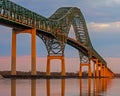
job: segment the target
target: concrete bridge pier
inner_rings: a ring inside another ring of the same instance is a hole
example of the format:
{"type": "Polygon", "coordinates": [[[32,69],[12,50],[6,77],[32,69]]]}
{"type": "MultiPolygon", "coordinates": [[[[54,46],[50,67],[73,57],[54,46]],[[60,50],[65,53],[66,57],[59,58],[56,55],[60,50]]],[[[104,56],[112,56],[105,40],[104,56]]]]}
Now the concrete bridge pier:
{"type": "Polygon", "coordinates": [[[36,30],[34,27],[33,29],[19,30],[13,29],[12,32],[12,48],[11,52],[12,50],[11,54],[12,52],[11,61],[11,75],[16,75],[16,40],[17,36],[16,38],[17,34],[23,33],[27,33],[31,34],[31,75],[36,75],[36,30]]]}
{"type": "Polygon", "coordinates": [[[11,55],[12,53],[11,60],[11,75],[16,75],[16,33],[14,29],[12,31],[12,48],[11,52],[12,50],[11,55]]]}
{"type": "Polygon", "coordinates": [[[100,77],[104,77],[104,71],[103,67],[102,62],[98,63],[100,64],[100,77]]]}
{"type": "Polygon", "coordinates": [[[106,76],[106,72],[105,65],[103,65],[103,77],[105,77],[106,76]]]}
{"type": "Polygon", "coordinates": [[[50,76],[51,75],[50,72],[50,61],[53,59],[60,59],[61,61],[61,75],[64,76],[66,75],[65,70],[65,61],[64,56],[49,56],[48,54],[47,58],[47,62],[46,75],[50,76]]]}
{"type": "Polygon", "coordinates": [[[98,59],[92,59],[94,63],[93,68],[93,76],[95,77],[99,77],[99,64],[98,59]]]}
{"type": "Polygon", "coordinates": [[[91,75],[91,64],[90,63],[86,64],[84,64],[80,63],[80,67],[79,76],[82,76],[82,67],[87,66],[88,68],[88,77],[91,77],[92,73],[91,75]]]}

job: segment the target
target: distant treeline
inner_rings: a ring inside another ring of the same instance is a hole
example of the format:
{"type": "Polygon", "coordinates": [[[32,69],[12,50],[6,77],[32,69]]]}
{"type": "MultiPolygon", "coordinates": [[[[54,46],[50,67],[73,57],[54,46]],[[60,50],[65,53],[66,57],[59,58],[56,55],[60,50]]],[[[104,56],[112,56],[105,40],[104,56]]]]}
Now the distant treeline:
{"type": "MultiPolygon", "coordinates": [[[[31,75],[31,74],[30,70],[29,72],[20,71],[15,72],[18,74],[16,75],[23,75],[27,76],[31,75]]],[[[11,75],[11,71],[0,71],[0,75],[5,76],[11,75]]],[[[78,76],[78,71],[77,73],[71,72],[68,73],[67,71],[66,76],[78,76]]],[[[61,76],[61,72],[51,72],[51,75],[54,76],[61,76]]],[[[37,71],[37,75],[45,76],[46,74],[46,72],[43,72],[37,71]]],[[[82,74],[83,77],[87,77],[88,75],[88,74],[85,70],[82,74]]],[[[114,74],[115,77],[120,77],[120,74],[118,73],[114,74]]]]}
{"type": "MultiPolygon", "coordinates": [[[[31,75],[31,72],[29,71],[30,72],[18,71],[15,73],[18,75],[31,75]]],[[[7,75],[11,75],[11,71],[0,71],[0,75],[4,75],[3,76],[7,75]]],[[[69,74],[67,71],[66,75],[69,76],[78,76],[78,73],[69,72],[69,74]]],[[[51,75],[56,76],[62,75],[61,74],[61,72],[51,72],[51,75]]],[[[46,72],[43,72],[37,71],[37,75],[46,75],[46,72]]],[[[88,73],[87,72],[83,72],[83,76],[88,76],[88,73]]]]}
{"type": "Polygon", "coordinates": [[[113,75],[116,77],[120,77],[120,73],[117,73],[113,75]]]}

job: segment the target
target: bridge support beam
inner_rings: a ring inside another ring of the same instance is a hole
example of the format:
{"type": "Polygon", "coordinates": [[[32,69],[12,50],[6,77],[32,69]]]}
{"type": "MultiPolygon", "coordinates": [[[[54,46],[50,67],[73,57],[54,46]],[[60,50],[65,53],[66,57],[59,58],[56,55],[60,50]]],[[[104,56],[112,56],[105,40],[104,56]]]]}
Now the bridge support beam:
{"type": "Polygon", "coordinates": [[[80,67],[79,76],[82,76],[82,67],[84,66],[88,66],[88,77],[91,77],[91,67],[90,63],[88,64],[82,64],[81,62],[80,67]]]}
{"type": "Polygon", "coordinates": [[[94,63],[94,68],[93,66],[94,70],[93,68],[94,72],[94,77],[99,77],[99,64],[98,59],[93,59],[94,63]]]}
{"type": "Polygon", "coordinates": [[[101,77],[105,76],[103,74],[104,70],[103,72],[103,66],[101,62],[99,63],[100,65],[100,77],[101,77]]]}
{"type": "Polygon", "coordinates": [[[62,64],[61,68],[62,70],[61,75],[64,76],[66,75],[65,70],[65,63],[64,56],[49,56],[48,54],[47,58],[47,62],[46,75],[48,75],[49,77],[50,73],[50,60],[55,59],[60,59],[62,64]]]}
{"type": "Polygon", "coordinates": [[[99,77],[99,66],[98,59],[96,59],[96,64],[95,62],[96,68],[96,77],[99,77]]]}
{"type": "Polygon", "coordinates": [[[93,64],[93,75],[95,78],[95,64],[93,64]]]}
{"type": "Polygon", "coordinates": [[[106,74],[105,65],[103,65],[103,75],[105,78],[106,74]]]}
{"type": "Polygon", "coordinates": [[[105,69],[105,77],[108,77],[108,71],[106,67],[106,65],[104,71],[105,69]]]}
{"type": "Polygon", "coordinates": [[[32,40],[31,45],[32,50],[31,51],[31,56],[32,54],[31,59],[31,71],[32,69],[31,75],[36,75],[37,74],[36,71],[36,29],[31,29],[32,40]]]}
{"type": "Polygon", "coordinates": [[[24,33],[30,33],[31,35],[31,68],[32,72],[31,70],[31,75],[36,75],[36,30],[34,27],[33,29],[21,30],[23,31],[13,29],[12,36],[12,48],[11,52],[12,50],[11,54],[12,52],[11,61],[11,75],[16,75],[16,38],[17,34],[24,33]]]}
{"type": "Polygon", "coordinates": [[[16,75],[16,33],[14,29],[12,31],[12,48],[11,52],[12,50],[11,54],[12,52],[11,61],[11,75],[16,75]]]}

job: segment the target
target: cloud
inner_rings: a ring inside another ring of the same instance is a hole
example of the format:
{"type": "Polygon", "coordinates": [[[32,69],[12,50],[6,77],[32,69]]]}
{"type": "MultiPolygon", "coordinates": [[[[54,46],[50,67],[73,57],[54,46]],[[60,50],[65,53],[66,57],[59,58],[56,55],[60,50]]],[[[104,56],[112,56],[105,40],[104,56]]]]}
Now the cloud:
{"type": "Polygon", "coordinates": [[[120,0],[107,0],[102,2],[107,2],[105,3],[112,6],[119,5],[120,4],[120,0]]]}
{"type": "Polygon", "coordinates": [[[119,52],[120,45],[120,41],[119,43],[120,39],[120,22],[109,22],[101,23],[91,22],[89,23],[88,24],[88,31],[90,35],[90,38],[92,42],[93,47],[95,48],[97,52],[101,54],[102,56],[107,57],[112,57],[110,56],[115,57],[120,57],[120,50],[119,52]]]}
{"type": "Polygon", "coordinates": [[[88,23],[88,27],[89,31],[98,32],[120,32],[120,21],[116,22],[112,22],[100,23],[92,22],[88,23]]]}
{"type": "Polygon", "coordinates": [[[105,7],[105,6],[108,7],[113,7],[117,5],[120,5],[120,0],[98,0],[100,1],[96,0],[90,0],[92,1],[86,0],[90,3],[88,4],[94,8],[105,7]]]}

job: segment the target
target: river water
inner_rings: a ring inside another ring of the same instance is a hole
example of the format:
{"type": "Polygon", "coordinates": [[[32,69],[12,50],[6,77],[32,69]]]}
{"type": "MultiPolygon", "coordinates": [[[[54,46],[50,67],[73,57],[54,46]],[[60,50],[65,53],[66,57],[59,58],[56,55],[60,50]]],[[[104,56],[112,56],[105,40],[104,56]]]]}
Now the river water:
{"type": "Polygon", "coordinates": [[[105,78],[101,79],[0,79],[0,96],[120,96],[120,78],[111,79],[105,78]]]}

